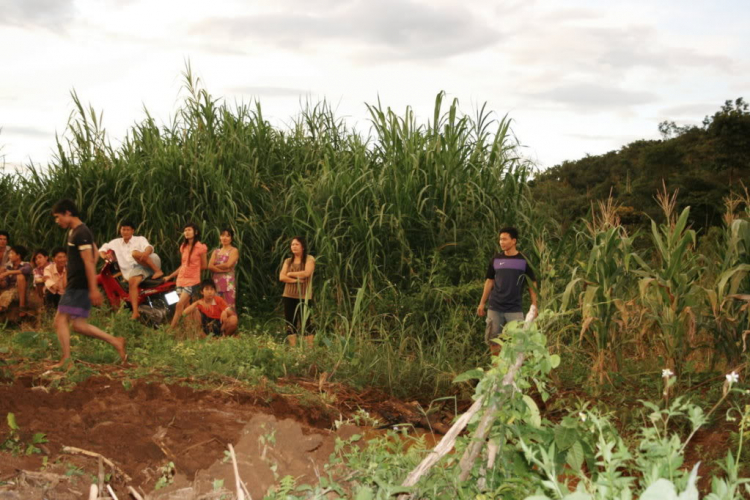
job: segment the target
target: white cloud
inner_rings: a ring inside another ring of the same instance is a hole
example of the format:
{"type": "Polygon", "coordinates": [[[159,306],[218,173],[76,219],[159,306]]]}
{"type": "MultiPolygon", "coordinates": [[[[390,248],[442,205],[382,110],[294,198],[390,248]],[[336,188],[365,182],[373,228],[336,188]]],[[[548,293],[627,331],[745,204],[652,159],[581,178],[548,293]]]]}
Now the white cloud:
{"type": "Polygon", "coordinates": [[[523,0],[387,0],[380,2],[329,0],[216,0],[207,3],[165,0],[0,0],[0,46],[12,49],[0,52],[1,67],[12,69],[0,83],[0,147],[8,162],[45,161],[52,155],[54,130],[61,132],[72,109],[69,91],[74,87],[85,102],[105,111],[105,125],[114,143],[123,137],[129,125],[144,118],[143,105],[163,124],[179,105],[184,63],[188,59],[211,93],[230,102],[260,99],[265,118],[282,125],[299,112],[301,102],[327,99],[340,115],[368,131],[366,103],[378,100],[398,111],[411,104],[419,120],[431,120],[435,94],[442,89],[459,99],[466,113],[486,100],[499,115],[511,114],[518,137],[532,155],[545,165],[614,149],[635,137],[658,138],[657,123],[665,118],[685,123],[715,112],[726,98],[750,97],[748,79],[750,36],[740,20],[750,14],[750,5],[736,3],[732,19],[715,9],[688,5],[673,0],[657,3],[635,0],[626,4],[573,0],[564,3],[523,0]]]}
{"type": "Polygon", "coordinates": [[[0,25],[13,25],[27,27],[42,27],[54,30],[62,30],[73,18],[75,14],[74,0],[0,0],[0,25]]]}
{"type": "Polygon", "coordinates": [[[321,12],[297,11],[274,12],[232,17],[216,17],[196,23],[190,30],[191,34],[232,44],[254,41],[275,45],[280,48],[313,53],[320,44],[329,43],[346,44],[363,54],[409,59],[429,59],[449,57],[490,46],[500,39],[500,34],[483,20],[474,16],[470,11],[459,6],[440,7],[410,0],[382,0],[375,2],[356,0],[344,6],[321,12]]]}

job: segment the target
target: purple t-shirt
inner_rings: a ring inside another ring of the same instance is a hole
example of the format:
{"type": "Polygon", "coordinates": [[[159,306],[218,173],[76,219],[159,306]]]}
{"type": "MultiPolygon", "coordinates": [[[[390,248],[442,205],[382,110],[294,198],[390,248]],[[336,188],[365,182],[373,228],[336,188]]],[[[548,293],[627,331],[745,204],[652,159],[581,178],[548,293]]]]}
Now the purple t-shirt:
{"type": "Polygon", "coordinates": [[[490,260],[486,275],[486,279],[494,280],[494,285],[489,297],[488,308],[499,312],[523,312],[522,295],[527,279],[532,282],[537,280],[533,270],[521,253],[509,257],[503,253],[498,253],[490,260]]]}

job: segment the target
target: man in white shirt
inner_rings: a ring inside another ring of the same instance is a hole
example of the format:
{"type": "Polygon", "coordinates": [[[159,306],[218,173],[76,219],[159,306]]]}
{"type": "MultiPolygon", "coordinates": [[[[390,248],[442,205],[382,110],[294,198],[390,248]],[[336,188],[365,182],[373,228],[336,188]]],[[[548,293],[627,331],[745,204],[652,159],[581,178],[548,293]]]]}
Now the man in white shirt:
{"type": "Polygon", "coordinates": [[[144,236],[134,236],[135,226],[131,221],[125,220],[120,225],[120,238],[115,239],[103,245],[100,249],[100,256],[106,260],[108,252],[114,253],[123,276],[128,282],[132,311],[132,319],[139,318],[138,303],[139,285],[145,278],[160,279],[163,275],[160,258],[154,251],[153,247],[144,236]]]}

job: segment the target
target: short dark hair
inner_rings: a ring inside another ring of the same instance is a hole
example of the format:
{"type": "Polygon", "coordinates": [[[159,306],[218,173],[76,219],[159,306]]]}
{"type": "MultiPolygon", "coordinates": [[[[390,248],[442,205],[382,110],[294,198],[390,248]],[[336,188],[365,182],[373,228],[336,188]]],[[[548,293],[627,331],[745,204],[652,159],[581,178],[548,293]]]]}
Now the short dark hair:
{"type": "Polygon", "coordinates": [[[50,257],[49,256],[48,252],[44,249],[39,249],[35,250],[32,256],[32,261],[34,261],[38,255],[42,255],[46,257],[50,257]]]}
{"type": "Polygon", "coordinates": [[[200,282],[200,289],[201,291],[205,289],[206,288],[211,288],[215,290],[216,290],[216,286],[212,279],[206,279],[200,282]]]}
{"type": "Polygon", "coordinates": [[[134,223],[131,219],[124,219],[120,224],[120,228],[125,227],[129,227],[135,230],[137,226],[134,223]]]}
{"type": "Polygon", "coordinates": [[[59,253],[63,253],[67,255],[67,252],[65,248],[61,247],[55,247],[51,252],[50,254],[53,258],[59,254],[59,253]]]}
{"type": "Polygon", "coordinates": [[[502,234],[504,233],[508,234],[511,238],[512,239],[518,239],[518,229],[512,226],[507,226],[500,229],[498,234],[502,234]]]}
{"type": "Polygon", "coordinates": [[[10,235],[7,231],[3,230],[0,230],[0,236],[5,236],[7,240],[8,244],[10,241],[10,235]]]}
{"type": "Polygon", "coordinates": [[[72,200],[68,199],[63,199],[54,204],[52,211],[52,215],[59,214],[63,215],[69,211],[71,216],[78,217],[79,213],[78,209],[76,205],[72,200]]]}
{"type": "Polygon", "coordinates": [[[25,246],[21,245],[13,245],[10,249],[15,253],[20,256],[21,260],[25,259],[28,253],[28,249],[25,246]]]}

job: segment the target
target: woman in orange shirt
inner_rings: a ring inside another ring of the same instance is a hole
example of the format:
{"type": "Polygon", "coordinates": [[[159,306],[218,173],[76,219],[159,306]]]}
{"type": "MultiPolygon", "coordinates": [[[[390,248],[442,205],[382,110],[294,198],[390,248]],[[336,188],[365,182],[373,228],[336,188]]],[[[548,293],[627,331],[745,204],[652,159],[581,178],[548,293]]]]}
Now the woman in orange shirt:
{"type": "Polygon", "coordinates": [[[180,246],[181,264],[179,268],[165,278],[166,282],[176,277],[176,290],[179,296],[179,300],[176,306],[174,315],[170,327],[175,328],[178,324],[184,308],[189,302],[196,287],[201,281],[201,271],[207,268],[207,246],[200,242],[200,231],[196,224],[189,223],[185,225],[183,234],[184,240],[180,246]]]}

